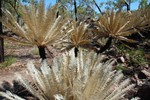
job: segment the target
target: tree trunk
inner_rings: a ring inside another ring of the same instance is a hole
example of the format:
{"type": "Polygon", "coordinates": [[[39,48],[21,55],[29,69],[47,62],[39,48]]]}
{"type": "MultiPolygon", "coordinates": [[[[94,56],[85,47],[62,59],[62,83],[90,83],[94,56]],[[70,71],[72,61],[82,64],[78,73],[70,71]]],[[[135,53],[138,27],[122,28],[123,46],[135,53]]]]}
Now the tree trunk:
{"type": "Polygon", "coordinates": [[[76,0],[74,0],[74,5],[75,17],[76,22],[78,20],[77,17],[77,9],[76,0]]]}
{"type": "Polygon", "coordinates": [[[42,59],[42,61],[46,59],[46,55],[45,48],[44,46],[38,46],[40,58],[42,59]]]}
{"type": "Polygon", "coordinates": [[[130,6],[131,2],[129,0],[129,3],[125,2],[126,8],[127,6],[127,11],[130,11],[130,6]]]}
{"type": "Polygon", "coordinates": [[[106,44],[102,47],[100,49],[97,53],[98,53],[98,54],[103,52],[108,49],[111,45],[112,41],[112,37],[109,37],[109,38],[106,44]]]}
{"type": "MultiPolygon", "coordinates": [[[[59,8],[56,15],[56,18],[58,18],[59,14],[59,8]]],[[[56,0],[56,3],[59,3],[59,0],[56,0]]]]}
{"type": "Polygon", "coordinates": [[[3,62],[4,62],[4,43],[3,38],[0,37],[0,63],[3,62]]]}
{"type": "Polygon", "coordinates": [[[79,56],[78,55],[78,51],[79,51],[77,47],[74,48],[75,57],[79,56]]]}
{"type": "MultiPolygon", "coordinates": [[[[0,62],[4,62],[4,42],[3,38],[0,37],[0,62]]],[[[2,19],[2,9],[1,11],[2,5],[2,0],[0,0],[0,16],[2,19]]],[[[2,28],[2,22],[0,22],[0,35],[3,33],[2,28]]]]}
{"type": "Polygon", "coordinates": [[[95,0],[93,0],[93,1],[95,5],[98,9],[101,14],[103,15],[103,12],[102,11],[98,5],[95,0]]]}

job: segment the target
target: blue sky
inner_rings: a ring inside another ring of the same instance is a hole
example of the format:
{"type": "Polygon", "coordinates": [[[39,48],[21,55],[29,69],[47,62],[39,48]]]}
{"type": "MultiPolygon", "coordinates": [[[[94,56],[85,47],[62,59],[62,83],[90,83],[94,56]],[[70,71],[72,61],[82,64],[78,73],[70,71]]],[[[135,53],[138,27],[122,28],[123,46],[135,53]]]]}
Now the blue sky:
{"type": "MultiPolygon", "coordinates": [[[[131,3],[131,10],[135,10],[139,8],[138,7],[139,3],[137,2],[133,2],[135,3],[131,3]]],[[[45,0],[46,5],[50,4],[50,2],[53,6],[56,2],[56,0],[45,0]]],[[[97,4],[99,4],[101,2],[106,2],[108,0],[96,0],[97,4]]],[[[102,10],[105,10],[103,7],[102,10]]],[[[96,9],[97,11],[99,10],[97,9],[96,9]]]]}

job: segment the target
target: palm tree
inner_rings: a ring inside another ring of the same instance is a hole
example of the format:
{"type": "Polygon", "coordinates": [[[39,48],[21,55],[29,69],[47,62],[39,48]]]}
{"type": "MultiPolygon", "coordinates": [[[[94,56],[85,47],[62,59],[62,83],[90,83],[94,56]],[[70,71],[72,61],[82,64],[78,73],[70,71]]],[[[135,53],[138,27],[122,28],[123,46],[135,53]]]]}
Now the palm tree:
{"type": "Polygon", "coordinates": [[[77,21],[72,21],[67,27],[66,31],[65,29],[66,37],[66,38],[61,41],[60,41],[63,46],[61,46],[61,50],[63,51],[67,50],[68,51],[73,48],[74,48],[75,55],[77,58],[77,53],[79,50],[78,51],[79,46],[81,48],[89,48],[90,45],[92,41],[90,35],[86,32],[88,31],[87,29],[88,25],[85,25],[87,24],[80,22],[82,23],[75,22],[77,21]]]}
{"type": "Polygon", "coordinates": [[[19,36],[17,37],[10,37],[3,35],[3,37],[18,42],[26,44],[35,45],[38,47],[40,56],[43,60],[47,58],[46,57],[45,48],[47,48],[47,44],[52,44],[56,42],[61,38],[63,37],[63,31],[62,33],[63,26],[65,22],[66,21],[64,17],[60,16],[59,15],[56,19],[58,3],[51,8],[47,9],[45,9],[44,0],[40,0],[40,2],[38,6],[36,6],[31,2],[29,6],[22,5],[20,4],[21,15],[22,21],[23,19],[24,25],[22,26],[20,25],[13,16],[8,10],[4,10],[4,16],[2,20],[1,21],[3,22],[4,26],[8,28],[11,31],[17,34],[19,36]]]}
{"type": "Polygon", "coordinates": [[[104,51],[111,45],[112,39],[116,39],[120,41],[124,41],[132,43],[136,42],[137,41],[128,38],[126,37],[134,33],[136,33],[136,31],[133,27],[134,24],[133,21],[128,20],[129,15],[128,13],[118,12],[116,13],[112,11],[110,12],[108,12],[102,16],[100,18],[96,23],[97,27],[97,29],[92,30],[97,34],[98,38],[107,37],[109,38],[106,44],[107,45],[105,45],[100,49],[99,53],[102,53],[104,51]]]}

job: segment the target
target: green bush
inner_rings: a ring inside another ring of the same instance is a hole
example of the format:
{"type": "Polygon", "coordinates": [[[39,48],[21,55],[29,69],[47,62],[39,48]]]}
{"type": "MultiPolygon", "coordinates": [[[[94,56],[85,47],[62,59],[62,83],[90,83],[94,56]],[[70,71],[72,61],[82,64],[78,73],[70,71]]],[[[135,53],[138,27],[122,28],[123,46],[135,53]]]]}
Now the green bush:
{"type": "Polygon", "coordinates": [[[136,66],[143,66],[147,64],[148,64],[148,62],[146,58],[144,58],[144,51],[143,50],[138,48],[139,49],[131,49],[127,48],[123,45],[118,45],[117,48],[118,48],[118,52],[122,55],[124,55],[128,54],[129,56],[129,62],[128,60],[129,65],[136,66]]]}

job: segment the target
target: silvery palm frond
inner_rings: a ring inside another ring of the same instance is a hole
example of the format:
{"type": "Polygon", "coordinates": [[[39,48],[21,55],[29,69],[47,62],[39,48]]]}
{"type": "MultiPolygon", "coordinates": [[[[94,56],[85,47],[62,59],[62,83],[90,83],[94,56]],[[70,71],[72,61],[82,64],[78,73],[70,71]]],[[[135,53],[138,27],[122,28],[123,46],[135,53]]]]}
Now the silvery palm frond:
{"type": "Polygon", "coordinates": [[[17,74],[17,76],[19,80],[23,85],[25,87],[34,95],[41,100],[60,100],[58,99],[67,100],[118,100],[122,98],[129,89],[133,88],[133,84],[129,85],[130,81],[129,79],[121,79],[123,78],[123,74],[119,71],[113,70],[113,65],[112,67],[113,62],[114,61],[110,60],[104,63],[102,63],[102,59],[105,57],[101,55],[98,55],[95,53],[91,51],[91,52],[81,49],[78,53],[79,57],[75,57],[74,55],[73,48],[72,50],[63,54],[62,56],[54,58],[53,62],[51,66],[48,66],[46,62],[43,62],[41,67],[40,70],[36,69],[32,62],[29,62],[27,66],[28,66],[28,75],[30,75],[34,84],[34,86],[26,79],[22,76],[24,75],[17,74]]]}
{"type": "Polygon", "coordinates": [[[6,97],[7,99],[12,100],[26,100],[16,95],[11,93],[12,92],[7,91],[4,93],[5,92],[0,92],[0,96],[6,97]]]}
{"type": "Polygon", "coordinates": [[[52,44],[58,40],[63,37],[62,28],[65,22],[66,21],[64,17],[59,16],[56,18],[57,11],[58,5],[59,4],[54,5],[52,8],[46,9],[45,8],[44,0],[41,0],[37,8],[33,3],[31,3],[28,5],[20,5],[21,19],[22,19],[24,24],[23,26],[19,23],[18,23],[16,19],[8,10],[4,10],[4,15],[2,19],[1,20],[4,26],[10,31],[14,32],[15,34],[19,36],[19,38],[17,37],[8,37],[4,35],[3,37],[7,37],[5,38],[8,39],[15,41],[24,43],[29,44],[40,46],[43,46],[49,43],[52,44]]]}

